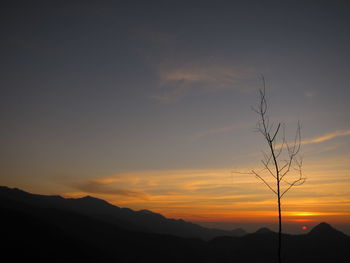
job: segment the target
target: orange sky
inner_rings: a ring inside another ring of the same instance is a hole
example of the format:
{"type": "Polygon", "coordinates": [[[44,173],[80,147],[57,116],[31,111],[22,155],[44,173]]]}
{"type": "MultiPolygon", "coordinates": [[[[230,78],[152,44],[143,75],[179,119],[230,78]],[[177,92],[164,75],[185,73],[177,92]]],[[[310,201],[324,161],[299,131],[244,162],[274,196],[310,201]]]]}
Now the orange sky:
{"type": "MultiPolygon", "coordinates": [[[[98,177],[87,180],[75,181],[68,178],[65,184],[76,188],[77,192],[65,192],[64,195],[68,197],[76,197],[83,196],[89,193],[107,200],[116,205],[136,209],[148,209],[173,218],[181,218],[192,221],[215,222],[275,222],[277,213],[275,196],[268,190],[264,184],[251,175],[235,174],[229,169],[221,169],[219,170],[173,170],[128,172],[105,177],[98,177]]],[[[289,223],[326,221],[331,223],[342,224],[350,222],[350,180],[348,174],[348,157],[327,158],[327,162],[308,163],[304,168],[304,172],[307,176],[307,181],[304,185],[293,188],[282,200],[284,221],[289,223]]]]}
{"type": "MultiPolygon", "coordinates": [[[[5,185],[21,188],[34,193],[49,194],[58,194],[68,197],[79,197],[89,195],[101,198],[121,207],[126,207],[137,210],[146,209],[160,213],[171,218],[179,218],[196,222],[220,222],[227,223],[238,222],[266,224],[276,223],[277,217],[276,197],[263,183],[252,175],[238,173],[234,171],[248,171],[259,167],[260,153],[253,153],[245,156],[237,162],[242,164],[221,169],[199,169],[145,170],[123,172],[88,176],[64,175],[50,177],[43,181],[41,177],[25,177],[20,181],[12,180],[10,176],[5,178],[5,185]]],[[[349,139],[349,131],[337,131],[314,137],[303,139],[302,151],[304,158],[303,172],[307,178],[306,183],[291,190],[282,198],[283,222],[290,224],[315,224],[323,221],[336,225],[342,225],[350,223],[350,156],[345,153],[335,154],[339,144],[339,140],[344,143],[349,139]]]]}

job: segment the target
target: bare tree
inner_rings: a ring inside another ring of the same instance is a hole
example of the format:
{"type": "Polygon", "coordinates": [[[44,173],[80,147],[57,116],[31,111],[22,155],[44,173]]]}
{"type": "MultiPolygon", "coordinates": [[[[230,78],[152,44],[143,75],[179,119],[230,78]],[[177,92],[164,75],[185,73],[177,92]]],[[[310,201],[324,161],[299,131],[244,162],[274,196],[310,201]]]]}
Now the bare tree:
{"type": "Polygon", "coordinates": [[[262,168],[261,170],[251,170],[248,174],[254,175],[258,178],[275,194],[277,199],[278,215],[279,228],[278,229],[278,263],[282,262],[281,254],[282,246],[282,215],[281,202],[286,193],[295,186],[302,185],[306,179],[302,172],[302,159],[300,155],[301,139],[301,126],[299,122],[296,131],[294,141],[290,142],[286,142],[285,129],[285,125],[282,123],[275,124],[271,122],[267,113],[268,111],[268,104],[266,99],[265,84],[265,80],[262,76],[263,88],[259,90],[259,103],[257,107],[252,109],[259,115],[259,120],[257,124],[257,130],[263,137],[268,146],[268,150],[263,152],[263,159],[261,160],[262,168]]]}

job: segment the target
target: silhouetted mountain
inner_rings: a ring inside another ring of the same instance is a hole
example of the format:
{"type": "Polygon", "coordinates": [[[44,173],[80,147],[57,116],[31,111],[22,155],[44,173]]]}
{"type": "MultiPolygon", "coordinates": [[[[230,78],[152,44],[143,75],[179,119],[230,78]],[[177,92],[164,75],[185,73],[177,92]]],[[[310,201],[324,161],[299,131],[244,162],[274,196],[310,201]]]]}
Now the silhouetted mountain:
{"type": "Polygon", "coordinates": [[[259,234],[270,234],[274,233],[273,231],[268,228],[264,227],[263,227],[259,229],[254,233],[259,234]]]}
{"type": "Polygon", "coordinates": [[[2,226],[0,232],[3,242],[1,249],[2,262],[88,262],[140,262],[146,259],[156,262],[184,262],[190,260],[194,262],[203,260],[201,253],[204,242],[198,239],[186,239],[168,235],[152,234],[128,231],[119,228],[115,224],[111,224],[83,214],[47,207],[39,207],[0,196],[0,215],[2,226]]]}
{"type": "MultiPolygon", "coordinates": [[[[313,263],[346,262],[350,262],[350,237],[335,229],[328,224],[322,223],[318,225],[307,234],[301,235],[294,235],[284,234],[282,239],[283,247],[282,251],[284,263],[313,263]]],[[[212,253],[211,257],[215,258],[216,262],[230,262],[229,258],[234,262],[276,262],[277,248],[277,240],[278,234],[266,228],[261,228],[257,232],[240,237],[217,237],[210,241],[210,248],[212,253]]]]}
{"type": "MultiPolygon", "coordinates": [[[[277,246],[277,233],[264,228],[260,231],[240,237],[224,236],[215,238],[209,242],[198,239],[177,237],[173,235],[148,233],[128,230],[119,226],[103,216],[90,215],[85,212],[74,211],[73,207],[80,206],[82,211],[95,206],[101,212],[115,207],[102,200],[90,197],[75,199],[66,199],[56,196],[43,196],[29,194],[20,190],[0,187],[0,212],[1,224],[0,233],[4,244],[1,248],[3,262],[93,262],[141,262],[145,261],[178,263],[195,262],[243,262],[247,263],[258,262],[276,262],[277,246]],[[62,200],[67,203],[61,204],[62,200]]],[[[325,223],[321,223],[307,234],[301,235],[289,235],[283,234],[283,263],[310,263],[349,262],[350,237],[344,234],[325,223]]],[[[128,213],[136,213],[166,219],[160,215],[144,210],[136,212],[129,209],[117,208],[128,213]]]]}
{"type": "Polygon", "coordinates": [[[238,228],[234,229],[230,231],[232,234],[232,236],[235,236],[240,237],[245,235],[248,233],[242,228],[238,228]]]}
{"type": "Polygon", "coordinates": [[[13,189],[6,187],[0,187],[0,196],[5,196],[8,198],[36,206],[43,207],[52,207],[77,212],[88,215],[103,221],[114,224],[122,228],[130,230],[154,233],[169,234],[185,237],[201,238],[208,240],[218,236],[240,236],[245,234],[244,230],[236,230],[228,231],[217,229],[209,229],[190,222],[187,222],[181,219],[169,219],[160,214],[147,210],[134,211],[127,208],[121,208],[111,204],[103,200],[89,196],[81,198],[65,198],[58,196],[50,196],[31,194],[15,188],[13,189]]]}
{"type": "Polygon", "coordinates": [[[308,234],[310,236],[315,238],[320,237],[327,237],[328,239],[335,238],[345,237],[346,235],[341,232],[337,230],[327,223],[321,222],[323,223],[321,223],[313,228],[308,234]]]}

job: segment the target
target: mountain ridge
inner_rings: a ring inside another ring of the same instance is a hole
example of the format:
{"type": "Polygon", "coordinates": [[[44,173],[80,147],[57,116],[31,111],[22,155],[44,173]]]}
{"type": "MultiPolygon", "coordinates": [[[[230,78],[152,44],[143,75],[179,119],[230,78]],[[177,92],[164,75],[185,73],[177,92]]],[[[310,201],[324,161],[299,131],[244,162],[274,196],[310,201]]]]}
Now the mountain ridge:
{"type": "MultiPolygon", "coordinates": [[[[266,234],[252,233],[239,237],[231,236],[219,236],[209,241],[205,241],[199,238],[186,238],[170,234],[153,233],[142,231],[125,229],[114,223],[115,218],[108,220],[103,217],[94,216],[67,209],[63,209],[54,204],[58,200],[66,200],[59,197],[44,197],[44,202],[40,195],[33,195],[15,191],[12,199],[9,189],[0,188],[0,218],[3,226],[0,230],[2,237],[6,241],[2,249],[3,257],[10,258],[9,262],[25,262],[29,260],[36,262],[61,262],[69,259],[73,262],[139,262],[143,261],[179,263],[200,262],[206,263],[223,262],[244,262],[248,263],[263,262],[274,262],[277,251],[276,243],[278,234],[269,230],[266,234]],[[36,200],[40,200],[39,205],[34,205],[36,200]],[[22,196],[22,200],[18,195],[22,196]]],[[[350,245],[350,238],[326,223],[320,223],[310,233],[301,235],[293,235],[283,234],[283,244],[284,262],[289,263],[297,262],[302,263],[325,263],[350,260],[350,256],[348,252],[350,245]]],[[[145,211],[138,211],[142,213],[150,213],[145,211]]],[[[88,199],[82,199],[85,203],[88,199]]]]}
{"type": "Polygon", "coordinates": [[[127,208],[122,208],[112,204],[102,199],[90,196],[86,196],[79,198],[66,198],[55,195],[44,195],[32,194],[16,188],[11,188],[4,186],[0,186],[0,196],[6,196],[13,199],[22,201],[34,205],[43,207],[52,206],[56,208],[78,212],[91,216],[110,223],[114,223],[120,227],[130,230],[140,231],[164,234],[171,234],[183,237],[201,238],[205,240],[211,239],[215,237],[224,235],[231,236],[237,236],[247,234],[244,230],[239,229],[225,230],[203,227],[191,222],[180,219],[175,219],[167,218],[160,214],[145,209],[137,211],[127,208]]]}

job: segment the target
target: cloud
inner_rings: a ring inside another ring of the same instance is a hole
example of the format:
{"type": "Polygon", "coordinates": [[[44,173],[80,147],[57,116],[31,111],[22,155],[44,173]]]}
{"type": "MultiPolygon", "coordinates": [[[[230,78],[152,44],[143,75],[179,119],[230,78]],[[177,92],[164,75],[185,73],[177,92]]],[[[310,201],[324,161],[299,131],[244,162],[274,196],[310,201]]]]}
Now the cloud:
{"type": "Polygon", "coordinates": [[[201,131],[194,134],[193,137],[197,139],[200,138],[212,135],[220,134],[229,132],[245,128],[250,127],[252,126],[252,122],[241,122],[243,123],[231,124],[233,125],[224,126],[206,130],[201,131]]]}
{"type": "Polygon", "coordinates": [[[197,52],[190,49],[186,40],[174,34],[145,26],[139,26],[131,30],[131,35],[134,41],[141,44],[136,48],[139,54],[154,71],[157,81],[156,86],[158,90],[154,92],[148,97],[164,104],[174,103],[187,96],[200,95],[204,93],[221,91],[231,89],[243,92],[255,89],[259,83],[256,78],[262,72],[256,72],[255,68],[242,65],[237,59],[218,56],[198,56],[197,52]]]}
{"type": "MultiPolygon", "coordinates": [[[[125,172],[110,176],[102,177],[71,183],[70,186],[76,189],[80,193],[69,193],[65,196],[81,196],[85,193],[91,193],[116,205],[136,209],[147,209],[164,214],[165,216],[193,220],[200,217],[207,220],[231,220],[255,218],[266,218],[274,215],[275,200],[266,187],[252,176],[243,174],[231,175],[229,167],[228,169],[210,170],[160,170],[125,172]]],[[[305,185],[301,187],[285,200],[286,211],[299,211],[328,213],[329,212],[340,213],[344,211],[349,211],[349,187],[350,181],[348,177],[349,165],[347,156],[331,159],[327,156],[327,161],[319,160],[313,164],[307,163],[305,169],[309,179],[305,185]]]]}
{"type": "Polygon", "coordinates": [[[315,97],[316,95],[316,93],[317,92],[308,90],[304,92],[304,96],[309,99],[311,99],[315,97]]]}
{"type": "Polygon", "coordinates": [[[318,137],[306,140],[304,140],[300,143],[303,145],[308,144],[321,143],[338,137],[349,136],[350,134],[350,130],[338,130],[340,131],[335,131],[318,137]]]}
{"type": "Polygon", "coordinates": [[[163,93],[151,95],[150,98],[151,98],[161,103],[166,104],[173,103],[177,101],[181,98],[185,96],[187,93],[187,88],[184,84],[183,86],[182,83],[184,81],[179,81],[176,83],[172,83],[171,86],[173,87],[166,89],[168,90],[161,92],[163,93]]]}
{"type": "Polygon", "coordinates": [[[116,181],[118,180],[112,180],[112,178],[104,178],[100,180],[98,179],[85,181],[81,182],[77,182],[71,183],[70,187],[71,186],[77,190],[87,193],[92,194],[103,194],[116,196],[120,196],[143,199],[147,199],[149,197],[148,196],[145,192],[141,191],[130,190],[114,187],[111,183],[116,181]]]}
{"type": "MultiPolygon", "coordinates": [[[[340,130],[325,134],[321,136],[301,141],[301,145],[304,145],[313,144],[325,142],[338,137],[349,136],[350,134],[350,130],[340,130]]],[[[282,146],[284,147],[286,146],[281,143],[277,145],[276,144],[276,149],[278,149],[282,147],[282,146]]],[[[334,146],[330,147],[332,148],[328,148],[325,150],[329,149],[333,149],[336,147],[334,146]]],[[[293,145],[293,143],[289,141],[289,145],[293,145]]]]}
{"type": "Polygon", "coordinates": [[[235,65],[215,59],[205,59],[207,60],[189,63],[183,63],[179,65],[163,65],[158,68],[158,73],[159,81],[158,85],[159,90],[157,94],[154,94],[150,97],[162,103],[170,103],[175,102],[186,96],[193,95],[197,95],[206,93],[217,92],[230,89],[242,92],[246,92],[255,89],[257,75],[254,69],[235,65]]]}

